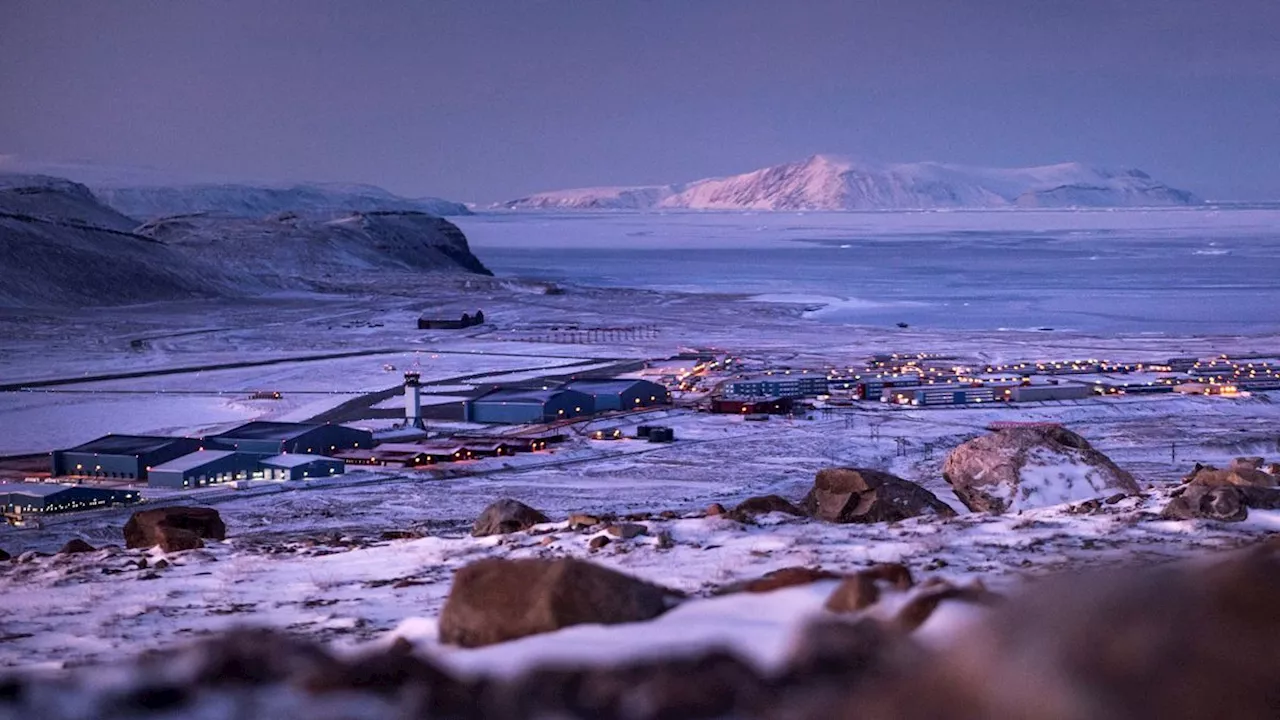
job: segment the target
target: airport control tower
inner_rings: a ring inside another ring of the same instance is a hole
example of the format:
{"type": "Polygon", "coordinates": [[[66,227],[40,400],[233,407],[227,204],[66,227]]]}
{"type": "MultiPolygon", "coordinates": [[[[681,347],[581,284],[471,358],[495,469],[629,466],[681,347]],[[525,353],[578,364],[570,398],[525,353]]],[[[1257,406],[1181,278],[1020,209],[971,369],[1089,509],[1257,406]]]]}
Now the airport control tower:
{"type": "Polygon", "coordinates": [[[420,374],[415,371],[406,371],[404,375],[405,403],[406,423],[409,426],[426,429],[421,409],[421,391],[420,374]]]}

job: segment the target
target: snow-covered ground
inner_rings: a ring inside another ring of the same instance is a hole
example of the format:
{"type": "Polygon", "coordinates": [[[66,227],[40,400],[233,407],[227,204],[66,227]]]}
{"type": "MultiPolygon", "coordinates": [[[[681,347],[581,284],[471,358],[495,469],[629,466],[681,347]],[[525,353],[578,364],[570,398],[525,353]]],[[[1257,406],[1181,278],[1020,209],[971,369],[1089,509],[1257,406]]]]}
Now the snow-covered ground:
{"type": "MultiPolygon", "coordinates": [[[[521,653],[437,648],[434,621],[455,569],[480,557],[582,556],[694,594],[787,565],[819,565],[844,572],[881,560],[901,560],[918,573],[1012,589],[1028,577],[1063,568],[1154,561],[1222,550],[1280,530],[1276,511],[1257,511],[1241,524],[1155,520],[1170,485],[1197,461],[1221,464],[1240,454],[1278,458],[1276,393],[1244,397],[1133,396],[1016,406],[924,409],[865,404],[804,419],[753,422],[681,409],[644,417],[676,428],[675,444],[574,439],[550,452],[481,460],[419,473],[357,470],[325,483],[270,485],[177,496],[217,508],[228,524],[229,541],[170,558],[154,579],[135,567],[141,551],[102,550],[85,555],[0,563],[0,664],[22,667],[115,661],[122,648],[158,647],[234,625],[270,625],[348,646],[404,635],[462,672],[514,671],[520,663],[568,652],[587,659],[606,641],[643,653],[724,640],[766,665],[825,596],[829,583],[753,599],[701,599],[644,628],[580,628],[518,642],[521,653]],[[1001,517],[972,515],[871,526],[839,526],[774,517],[756,527],[697,517],[646,521],[650,535],[590,552],[587,535],[554,524],[500,541],[467,537],[468,525],[485,505],[501,496],[517,497],[562,520],[571,512],[698,512],[708,504],[774,492],[798,501],[822,466],[851,465],[884,469],[926,487],[959,511],[963,509],[940,475],[946,452],[998,420],[1059,422],[1078,432],[1137,479],[1146,492],[1090,515],[1054,506],[1001,517]],[[424,534],[421,539],[382,541],[381,532],[407,529],[424,534]],[[657,548],[658,531],[672,534],[673,548],[657,548]]],[[[103,433],[211,430],[252,418],[298,419],[363,394],[392,387],[411,366],[448,397],[475,383],[599,368],[616,361],[656,362],[694,348],[718,348],[754,367],[845,365],[874,353],[938,353],[974,362],[1103,357],[1116,361],[1274,351],[1278,339],[1269,325],[1250,332],[1137,334],[900,328],[805,318],[807,304],[833,295],[799,287],[706,293],[594,286],[561,276],[562,295],[510,278],[430,278],[410,287],[370,276],[366,293],[341,297],[294,294],[234,305],[195,302],[64,314],[0,312],[0,375],[6,382],[61,381],[36,391],[0,393],[1,452],[49,450],[103,433]],[[426,309],[452,315],[482,307],[489,323],[463,331],[418,331],[413,323],[426,309]],[[89,381],[98,375],[272,360],[282,364],[89,381]],[[654,328],[610,342],[588,341],[556,328],[654,328]],[[283,400],[247,400],[253,390],[280,390],[283,400]],[[352,352],[369,354],[312,361],[309,356],[352,352]]],[[[679,216],[663,222],[632,215],[602,223],[506,215],[466,219],[482,260],[488,238],[515,245],[522,221],[526,239],[566,231],[569,242],[586,242],[594,231],[672,233],[664,242],[695,236],[720,242],[754,223],[767,230],[745,233],[778,246],[813,229],[793,216],[679,216]]],[[[1013,225],[1136,225],[1159,237],[1266,225],[1275,216],[1181,211],[1152,216],[1138,213],[1006,213],[1013,225]]],[[[119,544],[129,508],[45,518],[41,528],[0,528],[0,549],[51,552],[75,536],[98,546],[119,544]]],[[[965,229],[968,213],[897,215],[903,227],[965,229]]],[[[887,224],[886,214],[842,216],[843,224],[887,224]]],[[[640,418],[598,422],[630,429],[640,418]]]]}

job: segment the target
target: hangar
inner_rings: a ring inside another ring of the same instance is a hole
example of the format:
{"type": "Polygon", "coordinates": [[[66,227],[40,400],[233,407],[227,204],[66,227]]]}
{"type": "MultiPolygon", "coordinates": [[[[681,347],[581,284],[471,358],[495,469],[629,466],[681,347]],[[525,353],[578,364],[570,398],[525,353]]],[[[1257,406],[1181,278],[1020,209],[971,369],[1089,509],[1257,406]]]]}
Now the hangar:
{"type": "Polygon", "coordinates": [[[116,490],[78,485],[38,483],[0,483],[0,511],[11,514],[59,512],[81,510],[139,502],[140,492],[129,490],[116,490]]]}
{"type": "Polygon", "coordinates": [[[611,410],[622,410],[671,404],[670,394],[666,387],[650,381],[638,379],[585,379],[570,382],[563,386],[566,389],[580,392],[592,396],[596,413],[611,410]]]}
{"type": "Polygon", "coordinates": [[[345,463],[341,460],[323,456],[304,454],[284,454],[260,460],[264,480],[295,480],[326,477],[345,473],[345,463]]]}
{"type": "Polygon", "coordinates": [[[579,391],[561,388],[549,389],[526,389],[501,386],[467,402],[465,408],[466,420],[471,422],[517,424],[540,423],[592,415],[596,410],[592,396],[579,391]]]}
{"type": "Polygon", "coordinates": [[[215,450],[203,449],[151,468],[148,480],[149,486],[176,488],[192,488],[238,480],[249,480],[259,468],[260,455],[226,450],[215,450]]]}
{"type": "Polygon", "coordinates": [[[123,435],[110,434],[69,449],[54,451],[52,455],[52,475],[56,477],[86,477],[120,479],[147,479],[150,468],[202,449],[204,442],[195,438],[123,435]]]}
{"type": "Polygon", "coordinates": [[[307,424],[255,421],[206,438],[211,446],[236,450],[240,452],[274,456],[286,453],[311,454],[326,454],[349,448],[369,448],[374,445],[371,432],[334,424],[307,424]]]}

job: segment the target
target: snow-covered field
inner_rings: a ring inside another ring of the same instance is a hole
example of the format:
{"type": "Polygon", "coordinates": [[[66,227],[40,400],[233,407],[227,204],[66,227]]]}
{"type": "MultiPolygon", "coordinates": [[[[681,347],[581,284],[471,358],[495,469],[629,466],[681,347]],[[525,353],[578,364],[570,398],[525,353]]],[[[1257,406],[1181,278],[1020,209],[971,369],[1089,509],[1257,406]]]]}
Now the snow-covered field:
{"type": "MultiPolygon", "coordinates": [[[[920,576],[983,580],[995,590],[1013,590],[1031,577],[1066,568],[1154,562],[1234,548],[1280,530],[1278,511],[1254,511],[1244,524],[1157,520],[1170,486],[1197,462],[1225,463],[1239,454],[1278,458],[1276,393],[1237,398],[1153,396],[960,409],[896,408],[873,403],[803,419],[754,422],[681,410],[655,413],[679,438],[671,445],[575,438],[551,452],[475,461],[424,473],[356,471],[326,483],[274,485],[185,496],[218,509],[228,525],[229,540],[168,558],[169,567],[142,572],[135,561],[159,553],[116,549],[0,564],[0,665],[27,668],[113,662],[122,651],[164,646],[239,624],[268,625],[349,647],[404,636],[460,672],[510,672],[547,657],[597,658],[606,646],[643,654],[726,642],[764,665],[776,661],[803,619],[814,615],[831,583],[755,597],[699,599],[649,625],[609,629],[580,627],[483,651],[440,648],[434,622],[454,570],[481,557],[582,556],[703,598],[715,587],[782,567],[809,564],[847,572],[880,561],[902,561],[920,576]],[[759,526],[694,516],[709,504],[775,492],[797,502],[823,466],[850,465],[883,469],[922,485],[957,510],[964,510],[940,474],[947,452],[998,420],[1059,422],[1078,432],[1137,479],[1145,494],[1084,514],[1059,505],[1005,516],[976,515],[865,526],[830,525],[770,515],[759,526]],[[484,505],[507,495],[528,502],[560,521],[573,512],[619,513],[673,511],[683,519],[646,519],[650,534],[591,552],[588,534],[554,523],[500,540],[470,538],[465,531],[484,505]],[[381,541],[381,532],[407,530],[424,537],[381,541]],[[658,548],[658,531],[670,532],[674,546],[658,548]]],[[[804,316],[811,304],[860,296],[862,288],[810,288],[801,280],[732,290],[735,266],[720,268],[711,294],[553,275],[543,260],[536,273],[563,286],[564,294],[545,294],[515,278],[430,280],[408,288],[369,278],[367,294],[348,297],[289,296],[236,306],[198,303],[89,311],[72,316],[0,314],[0,373],[6,382],[65,381],[33,392],[0,392],[0,452],[38,451],[79,442],[103,432],[192,432],[257,418],[299,419],[398,383],[400,372],[413,366],[446,397],[476,383],[600,368],[616,361],[659,360],[692,348],[719,348],[758,366],[824,367],[887,352],[933,352],[979,362],[1096,357],[1120,361],[1278,350],[1274,325],[1249,322],[1143,333],[897,327],[804,316]],[[488,324],[461,332],[419,332],[412,324],[425,309],[452,314],[484,308],[488,324]],[[579,343],[544,328],[653,327],[620,341],[579,343]],[[282,359],[283,364],[93,381],[86,376],[282,359]],[[280,390],[283,400],[247,400],[253,390],[280,390]],[[358,351],[369,355],[304,361],[305,356],[358,351]]],[[[675,248],[686,239],[790,247],[817,227],[865,234],[962,233],[995,217],[1016,231],[1124,229],[1179,248],[1210,247],[1211,236],[1241,232],[1231,254],[1203,258],[1247,263],[1252,274],[1275,246],[1273,211],[1179,211],[851,214],[838,217],[693,215],[576,217],[503,214],[461,220],[483,260],[487,248],[563,240],[567,245],[632,241],[675,248]]],[[[40,528],[0,528],[0,549],[51,553],[75,536],[101,547],[120,543],[126,508],[46,518],[40,528]]],[[[1247,304],[1264,309],[1276,284],[1258,281],[1247,304]]]]}

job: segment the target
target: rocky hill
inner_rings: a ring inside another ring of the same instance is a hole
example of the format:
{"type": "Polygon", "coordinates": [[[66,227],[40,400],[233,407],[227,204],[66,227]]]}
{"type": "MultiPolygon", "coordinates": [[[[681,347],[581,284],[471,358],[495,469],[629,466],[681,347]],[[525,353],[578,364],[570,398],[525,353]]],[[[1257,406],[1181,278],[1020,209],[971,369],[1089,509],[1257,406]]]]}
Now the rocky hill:
{"type": "Polygon", "coordinates": [[[0,306],[64,306],[120,304],[218,294],[223,286],[220,271],[202,267],[186,256],[154,240],[132,233],[133,221],[98,202],[85,186],[48,176],[0,175],[0,277],[0,306]]]}
{"type": "Polygon", "coordinates": [[[591,188],[540,193],[503,204],[510,209],[664,209],[791,211],[957,208],[1175,206],[1199,203],[1194,195],[1159,182],[1140,170],[1111,170],[1070,163],[1039,167],[999,169],[932,163],[875,165],[828,155],[816,155],[802,161],[775,166],[740,175],[665,186],[591,188]]]}
{"type": "Polygon", "coordinates": [[[419,212],[380,211],[349,214],[337,220],[320,221],[290,213],[262,219],[234,218],[206,215],[177,216],[149,222],[136,230],[141,235],[179,251],[205,265],[219,267],[240,278],[251,277],[258,284],[281,288],[297,286],[299,280],[322,283],[354,272],[459,270],[488,275],[492,274],[470,251],[465,237],[457,227],[443,218],[419,212]]]}
{"type": "Polygon", "coordinates": [[[470,251],[465,237],[455,225],[439,217],[415,210],[344,211],[336,221],[289,213],[255,219],[214,215],[193,215],[157,220],[138,227],[133,219],[101,203],[87,187],[58,177],[0,174],[0,276],[0,306],[45,307],[124,304],[195,297],[244,295],[267,289],[321,289],[360,272],[411,272],[434,271],[491,274],[470,251]],[[256,283],[244,283],[245,276],[255,277],[256,283]]]}

